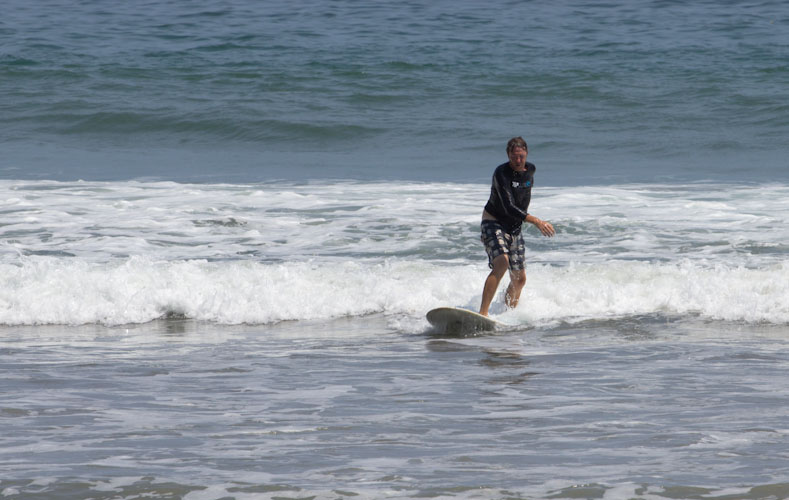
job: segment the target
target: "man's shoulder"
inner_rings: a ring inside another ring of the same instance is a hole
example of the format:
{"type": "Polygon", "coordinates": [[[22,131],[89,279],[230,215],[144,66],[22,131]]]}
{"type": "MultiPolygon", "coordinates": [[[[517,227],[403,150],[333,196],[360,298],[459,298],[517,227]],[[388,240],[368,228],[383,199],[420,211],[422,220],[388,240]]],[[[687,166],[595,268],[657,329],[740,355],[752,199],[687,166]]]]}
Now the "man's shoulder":
{"type": "Polygon", "coordinates": [[[527,172],[532,172],[536,171],[536,167],[535,164],[528,162],[526,162],[526,168],[527,172]]]}
{"type": "Polygon", "coordinates": [[[496,167],[494,171],[494,176],[500,176],[511,177],[513,170],[509,167],[509,162],[505,162],[496,167]]]}

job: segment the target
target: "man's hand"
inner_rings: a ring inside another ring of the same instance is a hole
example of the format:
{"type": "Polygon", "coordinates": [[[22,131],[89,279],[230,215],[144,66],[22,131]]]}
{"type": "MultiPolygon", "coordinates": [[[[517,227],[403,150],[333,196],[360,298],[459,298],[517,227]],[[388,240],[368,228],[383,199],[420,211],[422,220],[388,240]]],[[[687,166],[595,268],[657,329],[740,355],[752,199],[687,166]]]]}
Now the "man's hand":
{"type": "Polygon", "coordinates": [[[530,222],[537,227],[542,234],[547,237],[551,237],[555,235],[555,230],[550,222],[544,221],[535,217],[531,215],[527,217],[527,222],[530,222]]]}

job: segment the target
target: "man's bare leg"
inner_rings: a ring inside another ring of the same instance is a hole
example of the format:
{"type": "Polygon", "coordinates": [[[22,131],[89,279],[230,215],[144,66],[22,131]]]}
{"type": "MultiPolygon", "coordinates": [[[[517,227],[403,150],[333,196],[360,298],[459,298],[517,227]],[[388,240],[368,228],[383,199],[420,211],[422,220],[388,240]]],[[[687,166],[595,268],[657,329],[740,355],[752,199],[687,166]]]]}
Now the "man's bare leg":
{"type": "MultiPolygon", "coordinates": [[[[482,299],[479,313],[484,316],[488,316],[489,312],[489,308],[495,295],[501,280],[509,267],[509,258],[505,253],[495,258],[493,262],[493,268],[486,279],[483,290],[482,299]]],[[[517,292],[519,297],[520,288],[517,292]]],[[[524,274],[524,283],[525,281],[525,272],[524,274]]]]}
{"type": "Polygon", "coordinates": [[[513,308],[517,307],[521,293],[526,281],[526,274],[525,270],[517,270],[519,271],[510,272],[510,283],[508,286],[505,296],[505,302],[508,307],[513,308]]]}

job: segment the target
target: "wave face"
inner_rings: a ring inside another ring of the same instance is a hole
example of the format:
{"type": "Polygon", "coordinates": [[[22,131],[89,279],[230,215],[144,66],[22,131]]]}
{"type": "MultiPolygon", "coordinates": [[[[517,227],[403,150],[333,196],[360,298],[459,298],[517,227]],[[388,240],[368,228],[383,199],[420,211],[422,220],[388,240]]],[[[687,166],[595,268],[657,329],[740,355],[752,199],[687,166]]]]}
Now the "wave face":
{"type": "MultiPolygon", "coordinates": [[[[379,314],[419,318],[431,307],[450,304],[477,308],[487,265],[478,236],[478,220],[488,187],[478,184],[323,182],[308,184],[203,185],[168,183],[72,183],[3,181],[0,185],[0,211],[4,217],[0,250],[0,323],[9,325],[101,323],[111,325],[145,322],[164,317],[183,317],[226,324],[257,323],[379,314]]],[[[531,229],[526,234],[529,267],[523,307],[507,312],[498,309],[502,321],[518,324],[584,321],[637,315],[696,316],[717,320],[784,324],[789,322],[789,245],[784,222],[789,215],[789,189],[779,185],[736,187],[717,185],[626,185],[601,188],[542,188],[535,192],[534,213],[557,226],[557,237],[546,240],[531,229]]]]}

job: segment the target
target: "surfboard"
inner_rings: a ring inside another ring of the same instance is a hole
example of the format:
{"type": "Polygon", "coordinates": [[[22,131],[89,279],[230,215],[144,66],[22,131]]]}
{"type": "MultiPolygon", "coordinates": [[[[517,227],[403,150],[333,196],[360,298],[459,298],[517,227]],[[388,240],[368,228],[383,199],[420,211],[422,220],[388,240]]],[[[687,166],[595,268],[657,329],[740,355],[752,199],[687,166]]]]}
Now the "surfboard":
{"type": "Polygon", "coordinates": [[[491,331],[495,330],[498,324],[495,320],[466,309],[451,307],[440,307],[427,312],[426,317],[429,323],[441,333],[452,334],[456,334],[471,333],[481,331],[491,331]]]}

